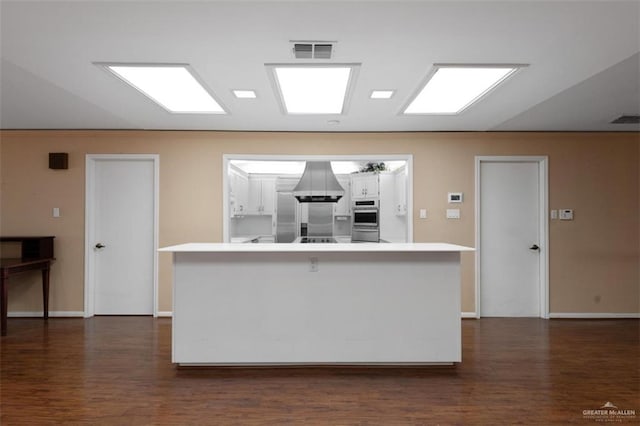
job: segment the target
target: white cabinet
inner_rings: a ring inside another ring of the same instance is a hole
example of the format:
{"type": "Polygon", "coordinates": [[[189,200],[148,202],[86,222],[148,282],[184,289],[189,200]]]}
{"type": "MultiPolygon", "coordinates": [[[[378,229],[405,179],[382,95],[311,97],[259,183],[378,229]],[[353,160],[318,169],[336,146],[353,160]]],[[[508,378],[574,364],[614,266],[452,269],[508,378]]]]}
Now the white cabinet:
{"type": "Polygon", "coordinates": [[[257,215],[272,215],[274,211],[275,185],[276,179],[271,177],[258,177],[250,176],[248,180],[248,214],[257,215]]]}
{"type": "Polygon", "coordinates": [[[407,172],[405,167],[403,167],[394,172],[395,184],[394,199],[395,211],[395,215],[403,216],[407,214],[407,172]]]}
{"type": "Polygon", "coordinates": [[[378,174],[374,173],[364,173],[358,174],[351,175],[351,198],[354,199],[377,198],[379,195],[379,187],[378,174]]]}
{"type": "Polygon", "coordinates": [[[275,209],[276,187],[276,178],[267,178],[262,180],[262,189],[261,193],[262,199],[262,210],[263,214],[271,215],[274,214],[275,209]]]}
{"type": "Polygon", "coordinates": [[[398,181],[396,173],[390,172],[381,172],[379,176],[379,190],[380,194],[379,198],[380,212],[379,216],[380,234],[380,238],[387,241],[396,242],[406,242],[408,238],[407,229],[407,215],[404,211],[404,202],[399,200],[398,193],[399,188],[402,184],[402,177],[398,181]]]}
{"type": "Polygon", "coordinates": [[[248,213],[248,199],[249,187],[248,178],[240,172],[230,168],[229,177],[229,186],[230,192],[229,196],[230,204],[230,216],[242,216],[248,213]]]}
{"type": "Polygon", "coordinates": [[[343,196],[334,206],[334,216],[351,216],[351,183],[349,177],[337,177],[338,181],[343,188],[345,192],[343,196]]]}

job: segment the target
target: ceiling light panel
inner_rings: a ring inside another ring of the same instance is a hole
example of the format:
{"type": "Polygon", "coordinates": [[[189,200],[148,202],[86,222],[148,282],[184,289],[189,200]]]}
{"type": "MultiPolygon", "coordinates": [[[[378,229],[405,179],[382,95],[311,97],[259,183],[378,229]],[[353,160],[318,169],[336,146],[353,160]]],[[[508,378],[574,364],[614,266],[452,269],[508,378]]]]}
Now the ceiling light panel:
{"type": "Polygon", "coordinates": [[[219,102],[204,88],[187,65],[162,65],[118,64],[98,64],[104,67],[170,112],[175,113],[192,113],[225,114],[226,112],[219,102]]]}
{"type": "Polygon", "coordinates": [[[424,86],[404,110],[404,114],[458,114],[483,97],[524,65],[435,65],[424,86]]]}
{"type": "Polygon", "coordinates": [[[307,65],[267,65],[274,80],[274,85],[282,103],[283,109],[287,114],[344,114],[350,96],[350,90],[353,86],[358,65],[333,65],[329,66],[307,65]]]}
{"type": "Polygon", "coordinates": [[[373,99],[390,99],[393,95],[395,91],[393,90],[373,90],[371,93],[370,98],[373,99]]]}
{"type": "Polygon", "coordinates": [[[233,94],[234,94],[236,98],[243,99],[253,99],[257,97],[255,91],[251,90],[233,90],[233,94]]]}

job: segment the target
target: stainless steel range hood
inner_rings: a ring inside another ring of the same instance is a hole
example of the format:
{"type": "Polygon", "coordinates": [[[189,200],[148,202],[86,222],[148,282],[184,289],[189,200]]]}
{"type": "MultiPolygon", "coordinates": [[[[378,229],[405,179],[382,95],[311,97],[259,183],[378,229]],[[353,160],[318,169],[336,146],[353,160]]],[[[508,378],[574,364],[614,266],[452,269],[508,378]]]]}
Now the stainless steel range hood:
{"type": "Polygon", "coordinates": [[[307,161],[304,172],[299,182],[293,191],[293,195],[300,202],[310,203],[313,202],[337,202],[344,194],[344,190],[336,178],[334,174],[329,161],[307,161]]]}

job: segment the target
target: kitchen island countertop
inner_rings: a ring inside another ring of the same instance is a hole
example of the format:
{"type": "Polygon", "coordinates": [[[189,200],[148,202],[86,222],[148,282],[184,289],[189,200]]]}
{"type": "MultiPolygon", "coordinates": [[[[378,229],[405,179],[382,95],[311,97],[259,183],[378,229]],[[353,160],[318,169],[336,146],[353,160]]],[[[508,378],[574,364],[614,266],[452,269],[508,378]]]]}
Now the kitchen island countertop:
{"type": "Polygon", "coordinates": [[[446,243],[357,243],[307,244],[280,244],[276,243],[254,244],[220,243],[187,243],[160,248],[159,252],[180,252],[184,253],[207,252],[301,252],[463,252],[474,251],[474,248],[446,243]]]}
{"type": "Polygon", "coordinates": [[[461,362],[460,266],[461,252],[472,252],[473,248],[444,243],[335,243],[275,244],[188,243],[159,249],[172,254],[174,268],[172,338],[172,362],[183,366],[336,364],[381,365],[440,365],[461,362]]]}

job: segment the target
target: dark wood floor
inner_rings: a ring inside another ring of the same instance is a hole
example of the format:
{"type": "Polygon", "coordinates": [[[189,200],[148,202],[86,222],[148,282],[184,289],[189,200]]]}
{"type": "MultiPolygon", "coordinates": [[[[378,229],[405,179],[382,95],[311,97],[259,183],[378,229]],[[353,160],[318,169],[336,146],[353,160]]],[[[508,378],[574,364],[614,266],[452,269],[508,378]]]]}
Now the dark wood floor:
{"type": "Polygon", "coordinates": [[[607,418],[629,424],[640,423],[640,329],[638,320],[580,320],[488,319],[463,321],[463,362],[454,368],[382,368],[178,369],[170,362],[171,320],[145,317],[98,317],[90,319],[50,319],[47,325],[40,319],[9,319],[9,335],[0,339],[0,425],[36,424],[167,425],[211,424],[408,425],[594,424],[596,419],[584,417],[583,411],[597,409],[609,401],[622,410],[635,410],[636,418],[607,418]]]}

